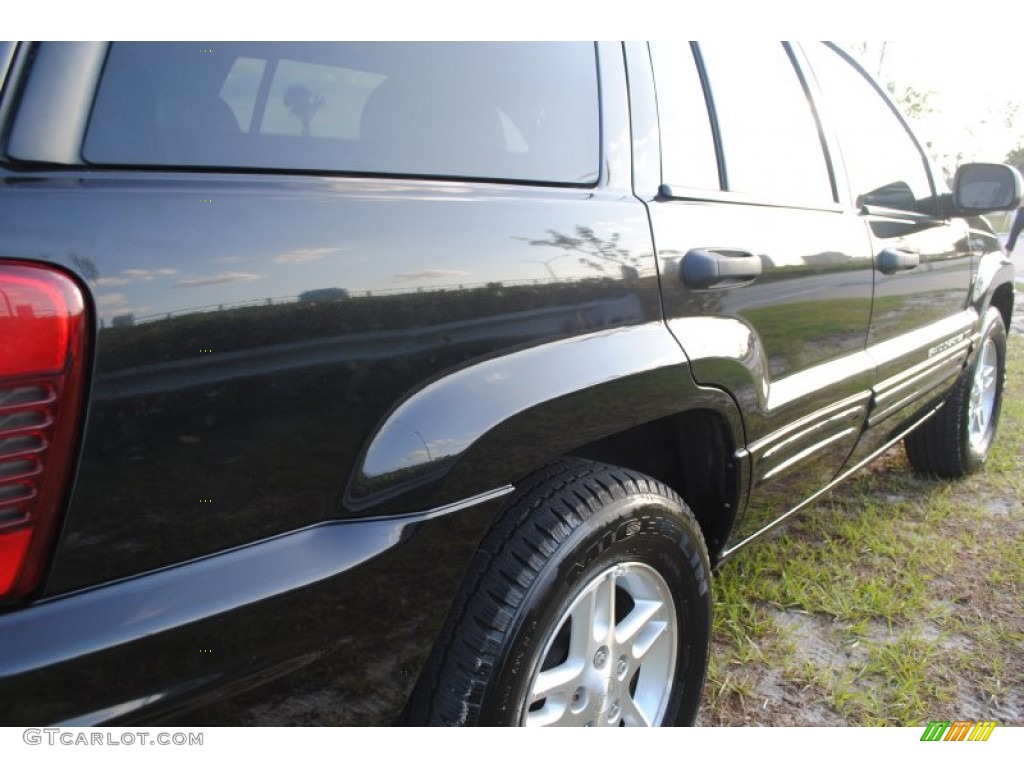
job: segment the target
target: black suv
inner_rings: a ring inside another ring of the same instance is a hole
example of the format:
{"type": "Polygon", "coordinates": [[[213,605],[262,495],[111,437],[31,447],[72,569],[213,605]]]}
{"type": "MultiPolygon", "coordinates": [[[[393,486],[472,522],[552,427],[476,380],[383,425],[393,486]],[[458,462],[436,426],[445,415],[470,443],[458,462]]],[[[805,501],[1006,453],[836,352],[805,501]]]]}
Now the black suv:
{"type": "Polygon", "coordinates": [[[694,722],[708,657],[712,568],[901,439],[915,468],[945,477],[980,468],[997,428],[1014,291],[1010,263],[980,213],[1016,206],[1021,177],[1004,165],[964,165],[950,193],[883,92],[837,48],[821,44],[737,43],[322,44],[236,43],[0,44],[0,722],[88,724],[155,720],[264,682],[322,657],[344,699],[334,723],[657,725],[694,722]]]}

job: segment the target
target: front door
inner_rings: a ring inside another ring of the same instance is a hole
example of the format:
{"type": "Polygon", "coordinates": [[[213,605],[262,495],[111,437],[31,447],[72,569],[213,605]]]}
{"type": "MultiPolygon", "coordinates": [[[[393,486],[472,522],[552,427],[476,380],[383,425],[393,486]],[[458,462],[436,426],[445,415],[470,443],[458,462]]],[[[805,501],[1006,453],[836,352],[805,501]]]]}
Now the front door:
{"type": "Polygon", "coordinates": [[[874,297],[867,350],[878,369],[869,421],[870,430],[856,450],[855,461],[868,455],[899,431],[932,392],[941,392],[959,374],[969,350],[970,332],[978,319],[968,303],[972,280],[972,262],[966,221],[942,217],[939,194],[945,191],[941,179],[933,177],[920,147],[897,112],[875,85],[839,51],[823,45],[804,46],[838,134],[854,206],[869,235],[874,259],[874,297]]]}

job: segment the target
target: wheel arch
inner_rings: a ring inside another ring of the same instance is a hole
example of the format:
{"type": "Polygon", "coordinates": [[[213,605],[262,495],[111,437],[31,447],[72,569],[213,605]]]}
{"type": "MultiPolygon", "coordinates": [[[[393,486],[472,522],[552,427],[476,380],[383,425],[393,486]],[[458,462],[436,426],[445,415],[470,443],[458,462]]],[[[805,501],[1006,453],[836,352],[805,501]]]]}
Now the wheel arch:
{"type": "Polygon", "coordinates": [[[572,450],[568,455],[635,470],[658,480],[677,492],[692,511],[700,527],[713,563],[723,550],[745,497],[744,465],[737,455],[737,442],[725,415],[711,407],[700,407],[670,415],[631,428],[572,450]]]}
{"type": "Polygon", "coordinates": [[[1015,295],[1013,283],[1006,282],[997,286],[994,291],[989,305],[996,307],[1002,316],[1005,328],[1009,331],[1011,327],[1015,295]]]}
{"type": "Polygon", "coordinates": [[[344,493],[344,507],[349,516],[393,514],[436,508],[516,483],[552,460],[568,456],[598,460],[649,474],[675,489],[694,510],[709,542],[723,542],[744,494],[742,462],[737,459],[737,449],[743,445],[743,424],[735,401],[721,390],[698,386],[676,341],[662,323],[650,323],[556,341],[479,362],[446,374],[407,396],[382,420],[361,451],[344,493]]]}

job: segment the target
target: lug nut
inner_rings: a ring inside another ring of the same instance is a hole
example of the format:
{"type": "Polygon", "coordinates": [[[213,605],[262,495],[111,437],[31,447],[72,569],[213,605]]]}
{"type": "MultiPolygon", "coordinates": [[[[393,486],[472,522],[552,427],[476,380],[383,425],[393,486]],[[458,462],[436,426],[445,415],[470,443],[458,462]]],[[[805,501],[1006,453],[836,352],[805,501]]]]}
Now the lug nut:
{"type": "Polygon", "coordinates": [[[570,710],[574,713],[578,713],[582,711],[587,707],[589,699],[586,688],[581,686],[576,689],[571,698],[569,706],[570,710]]]}

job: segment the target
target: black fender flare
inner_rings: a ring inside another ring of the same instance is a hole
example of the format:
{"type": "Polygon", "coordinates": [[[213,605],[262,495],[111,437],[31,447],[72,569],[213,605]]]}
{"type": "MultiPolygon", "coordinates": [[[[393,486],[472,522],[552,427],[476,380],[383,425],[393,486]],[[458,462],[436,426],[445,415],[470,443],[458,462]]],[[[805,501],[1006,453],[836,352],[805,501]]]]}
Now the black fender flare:
{"type": "Polygon", "coordinates": [[[659,321],[557,340],[476,362],[443,375],[408,395],[389,412],[366,442],[346,486],[343,505],[348,516],[396,514],[441,507],[507,486],[544,464],[579,447],[637,425],[696,408],[712,409],[724,417],[736,446],[744,445],[742,420],[734,400],[722,390],[697,386],[684,353],[665,325],[659,321]]]}

